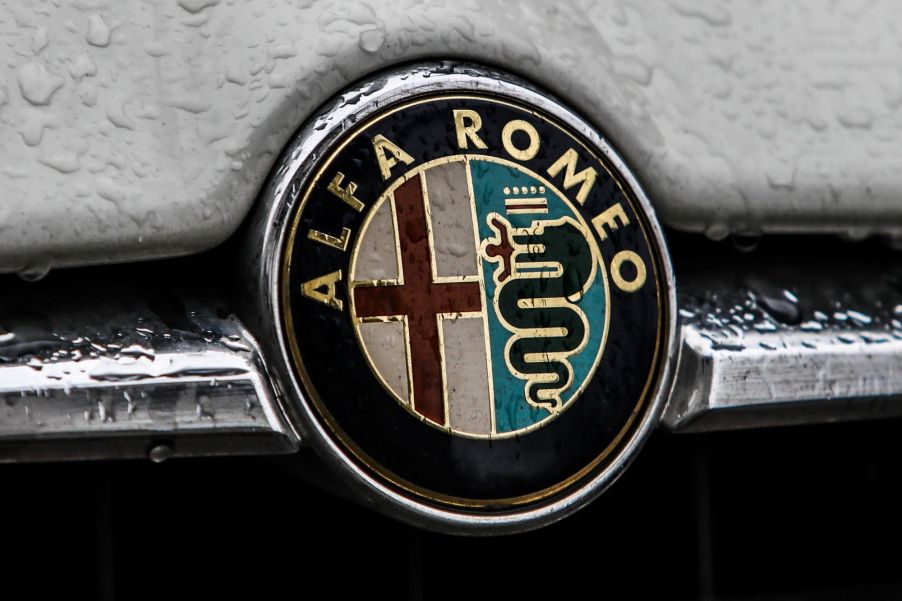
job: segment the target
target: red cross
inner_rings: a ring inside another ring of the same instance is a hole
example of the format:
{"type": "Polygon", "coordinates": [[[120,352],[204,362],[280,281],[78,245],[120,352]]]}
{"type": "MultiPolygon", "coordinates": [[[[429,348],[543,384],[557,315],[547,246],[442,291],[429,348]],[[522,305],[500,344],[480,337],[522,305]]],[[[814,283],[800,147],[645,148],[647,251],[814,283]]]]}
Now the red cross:
{"type": "Polygon", "coordinates": [[[421,176],[417,175],[399,186],[394,193],[395,208],[397,219],[403,284],[383,286],[356,286],[353,291],[356,316],[361,318],[384,316],[407,316],[413,389],[413,404],[416,411],[437,424],[445,425],[445,415],[439,331],[440,324],[437,314],[481,311],[481,293],[478,283],[437,283],[433,281],[432,264],[432,249],[430,248],[421,176]]]}

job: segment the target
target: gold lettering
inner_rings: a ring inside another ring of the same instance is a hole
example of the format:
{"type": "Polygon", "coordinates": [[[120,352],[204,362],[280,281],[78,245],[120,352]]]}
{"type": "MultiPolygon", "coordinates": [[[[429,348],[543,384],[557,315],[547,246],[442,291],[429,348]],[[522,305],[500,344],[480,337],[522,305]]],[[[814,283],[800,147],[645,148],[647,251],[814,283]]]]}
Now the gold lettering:
{"type": "Polygon", "coordinates": [[[487,149],[487,144],[476,134],[482,128],[482,121],[480,116],[476,111],[461,109],[452,110],[453,112],[458,148],[463,149],[468,149],[468,140],[473,143],[474,147],[478,149],[487,149]]]}
{"type": "Polygon", "coordinates": [[[340,311],[344,308],[342,300],[336,297],[336,283],[342,280],[342,271],[339,270],[334,272],[312,279],[302,284],[302,294],[308,298],[332,307],[340,311]]]}
{"type": "Polygon", "coordinates": [[[373,138],[373,144],[380,170],[383,180],[387,180],[391,175],[391,169],[399,162],[410,165],[415,159],[384,136],[380,134],[373,138]],[[387,157],[386,152],[391,155],[387,157]]]}
{"type": "Polygon", "coordinates": [[[345,175],[338,171],[326,189],[339,198],[356,211],[359,212],[364,208],[364,204],[353,195],[358,186],[355,182],[349,182],[346,188],[342,188],[341,185],[345,175]]]}
{"type": "Polygon", "coordinates": [[[595,228],[601,240],[607,240],[608,234],[604,229],[606,225],[610,230],[618,230],[621,225],[625,226],[631,224],[623,209],[621,203],[617,203],[592,219],[592,224],[595,228]],[[617,222],[618,218],[620,222],[619,226],[617,222]]]}
{"type": "Polygon", "coordinates": [[[520,120],[512,120],[505,125],[502,131],[502,142],[505,149],[512,157],[521,161],[526,161],[535,157],[539,150],[540,142],[538,133],[534,127],[526,121],[520,120]],[[512,140],[513,133],[517,131],[521,131],[527,134],[530,140],[529,145],[526,149],[519,149],[514,146],[512,140]]]}
{"type": "Polygon", "coordinates": [[[632,251],[624,250],[617,253],[613,258],[610,265],[611,276],[614,283],[619,289],[625,292],[633,292],[641,288],[644,284],[646,280],[646,268],[644,262],[640,256],[632,251]],[[634,265],[636,272],[634,279],[627,281],[621,274],[620,270],[624,262],[628,262],[634,265]]]}
{"type": "Polygon", "coordinates": [[[308,233],[308,238],[310,239],[339,250],[343,252],[346,250],[351,230],[346,227],[342,229],[341,237],[337,237],[312,229],[308,233]]]}
{"type": "Polygon", "coordinates": [[[575,198],[579,204],[584,204],[589,193],[597,177],[597,171],[592,167],[588,167],[578,173],[576,171],[576,164],[578,156],[575,150],[571,148],[566,151],[557,161],[548,168],[547,172],[551,177],[555,177],[563,170],[565,170],[563,188],[566,190],[578,184],[582,184],[575,198]]]}

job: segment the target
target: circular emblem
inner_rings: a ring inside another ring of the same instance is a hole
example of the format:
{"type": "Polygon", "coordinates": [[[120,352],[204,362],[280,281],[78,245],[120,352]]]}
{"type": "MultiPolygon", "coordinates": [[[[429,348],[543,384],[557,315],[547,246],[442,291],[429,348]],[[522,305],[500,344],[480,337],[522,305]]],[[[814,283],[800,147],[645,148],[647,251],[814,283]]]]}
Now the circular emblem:
{"type": "Polygon", "coordinates": [[[297,144],[295,170],[287,169],[277,193],[286,213],[277,256],[280,333],[298,394],[295,410],[304,431],[370,487],[406,510],[458,524],[484,516],[511,521],[543,507],[549,515],[593,496],[619,469],[657,418],[671,336],[669,266],[659,233],[640,190],[613,151],[578,117],[525,84],[499,73],[485,78],[444,65],[381,79],[385,101],[368,103],[365,93],[333,107],[305,132],[314,142],[297,144]]]}

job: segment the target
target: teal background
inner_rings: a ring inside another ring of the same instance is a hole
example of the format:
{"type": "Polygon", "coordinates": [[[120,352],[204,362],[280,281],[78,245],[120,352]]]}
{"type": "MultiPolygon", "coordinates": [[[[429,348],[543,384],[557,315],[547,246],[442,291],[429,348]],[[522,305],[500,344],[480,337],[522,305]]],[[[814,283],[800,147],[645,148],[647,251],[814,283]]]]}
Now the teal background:
{"type": "MultiPolygon", "coordinates": [[[[545,197],[548,203],[548,214],[506,214],[504,187],[523,186],[542,186],[544,183],[516,168],[493,162],[471,159],[468,164],[471,173],[480,240],[485,240],[495,233],[487,224],[486,215],[495,212],[505,217],[514,228],[529,227],[535,219],[551,220],[566,216],[582,221],[558,195],[546,186],[545,197]]],[[[509,372],[504,361],[504,348],[512,333],[503,326],[495,313],[492,301],[495,290],[493,275],[496,263],[482,261],[484,276],[495,401],[496,429],[498,433],[512,432],[532,425],[550,416],[550,411],[532,406],[525,400],[524,387],[526,383],[509,372]]],[[[589,340],[583,351],[569,358],[574,375],[571,385],[562,395],[566,407],[568,396],[585,381],[590,374],[603,338],[606,300],[600,265],[594,282],[587,293],[576,303],[587,315],[590,326],[589,340]]]]}

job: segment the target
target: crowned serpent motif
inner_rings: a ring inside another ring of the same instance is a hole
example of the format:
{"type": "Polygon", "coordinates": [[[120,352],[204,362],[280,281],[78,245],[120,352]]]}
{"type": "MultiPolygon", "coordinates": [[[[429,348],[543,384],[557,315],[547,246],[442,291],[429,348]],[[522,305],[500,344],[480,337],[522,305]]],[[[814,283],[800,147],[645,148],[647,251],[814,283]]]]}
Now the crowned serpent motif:
{"type": "Polygon", "coordinates": [[[494,308],[502,323],[512,334],[505,347],[505,359],[512,374],[525,381],[525,397],[530,404],[553,413],[560,411],[563,405],[562,395],[573,383],[573,369],[568,358],[584,348],[588,339],[589,323],[584,311],[576,303],[595,279],[595,263],[586,237],[572,218],[566,217],[555,220],[536,220],[527,228],[513,228],[505,217],[492,213],[486,220],[496,235],[483,243],[482,252],[486,260],[497,263],[493,276],[497,285],[494,308]]]}

